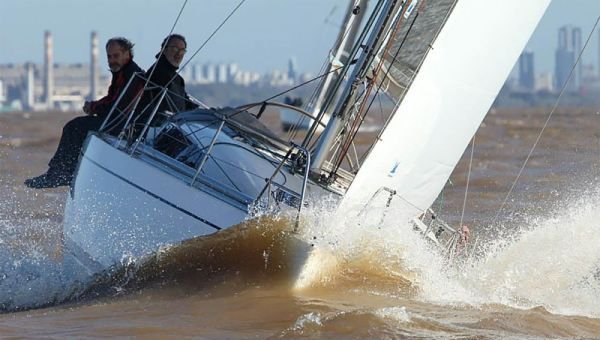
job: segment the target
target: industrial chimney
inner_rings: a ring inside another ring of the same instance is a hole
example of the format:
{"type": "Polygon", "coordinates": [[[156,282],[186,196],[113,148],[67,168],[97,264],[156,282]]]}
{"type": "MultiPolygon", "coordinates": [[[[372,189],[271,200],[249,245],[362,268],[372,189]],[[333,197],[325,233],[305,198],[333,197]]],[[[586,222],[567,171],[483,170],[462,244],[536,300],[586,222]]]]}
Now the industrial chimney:
{"type": "Polygon", "coordinates": [[[99,44],[98,39],[97,32],[93,31],[91,33],[91,50],[90,73],[90,87],[89,100],[92,101],[96,100],[97,87],[98,81],[98,70],[99,44]]]}
{"type": "Polygon", "coordinates": [[[53,73],[54,69],[53,54],[53,42],[52,35],[50,31],[45,31],[45,63],[44,67],[45,71],[45,79],[44,94],[45,102],[48,108],[52,108],[53,106],[52,96],[54,91],[54,77],[53,73]]]}
{"type": "Polygon", "coordinates": [[[34,71],[34,67],[33,63],[26,63],[25,67],[26,71],[26,106],[25,104],[27,110],[34,110],[35,100],[35,84],[34,71]]]}

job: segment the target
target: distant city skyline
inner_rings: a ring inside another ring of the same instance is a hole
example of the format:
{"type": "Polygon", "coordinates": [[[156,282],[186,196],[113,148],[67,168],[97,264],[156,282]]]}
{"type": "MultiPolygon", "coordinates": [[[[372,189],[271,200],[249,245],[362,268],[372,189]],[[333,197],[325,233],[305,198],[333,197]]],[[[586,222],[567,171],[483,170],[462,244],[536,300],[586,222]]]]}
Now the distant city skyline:
{"type": "MultiPolygon", "coordinates": [[[[0,13],[4,13],[0,25],[0,64],[32,62],[42,64],[44,31],[49,30],[54,34],[55,51],[54,62],[59,63],[89,63],[89,36],[91,31],[97,31],[102,46],[109,37],[117,35],[127,36],[136,43],[136,61],[147,68],[152,63],[161,39],[168,33],[183,2],[153,0],[101,1],[57,0],[52,1],[34,0],[12,1],[0,0],[0,13]]],[[[278,69],[285,72],[290,58],[295,58],[297,69],[303,72],[317,73],[334,40],[348,1],[338,0],[279,0],[275,2],[263,0],[245,2],[221,30],[200,52],[190,64],[219,63],[236,63],[246,70],[263,73],[278,69]]],[[[555,56],[558,28],[568,24],[581,27],[583,44],[600,13],[600,0],[553,0],[527,46],[527,50],[535,52],[536,73],[554,73],[555,56]]],[[[239,0],[201,1],[189,0],[175,31],[188,36],[188,57],[198,48],[237,4],[239,0]]],[[[583,57],[583,64],[598,66],[598,31],[594,35],[583,57]]],[[[101,69],[106,73],[106,58],[102,52],[100,59],[101,69]]]]}
{"type": "Polygon", "coordinates": [[[558,46],[558,32],[561,27],[568,25],[579,27],[581,30],[582,47],[589,35],[593,33],[590,42],[582,57],[583,64],[593,64],[595,68],[600,61],[598,58],[599,51],[598,36],[598,27],[595,32],[591,32],[594,25],[600,14],[600,1],[594,0],[553,0],[546,13],[540,22],[527,47],[528,50],[535,52],[536,56],[536,73],[554,73],[555,59],[555,53],[558,46]]]}
{"type": "MultiPolygon", "coordinates": [[[[0,63],[43,62],[43,35],[46,30],[51,31],[54,37],[55,63],[84,63],[89,61],[89,36],[91,31],[97,31],[102,47],[107,39],[113,36],[125,36],[135,43],[135,60],[146,69],[151,65],[163,39],[169,32],[184,1],[137,0],[121,1],[111,0],[99,1],[56,0],[52,2],[39,0],[11,1],[0,0],[0,13],[5,14],[0,22],[0,63]]],[[[275,2],[263,0],[245,2],[231,18],[194,58],[191,63],[237,63],[245,69],[265,73],[274,69],[287,70],[289,57],[296,57],[300,71],[313,72],[318,71],[337,35],[340,22],[348,2],[340,0],[282,0],[275,2]]],[[[198,49],[236,6],[240,0],[199,1],[189,0],[173,32],[184,34],[188,41],[188,51],[185,61],[198,49]]],[[[101,53],[100,66],[106,65],[106,57],[101,53]]]]}

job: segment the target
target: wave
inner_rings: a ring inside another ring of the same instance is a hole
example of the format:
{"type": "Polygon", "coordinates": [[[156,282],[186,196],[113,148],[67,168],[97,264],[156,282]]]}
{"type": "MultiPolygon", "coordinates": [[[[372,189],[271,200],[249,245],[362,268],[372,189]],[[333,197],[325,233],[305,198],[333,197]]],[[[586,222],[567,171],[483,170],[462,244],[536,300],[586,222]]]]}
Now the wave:
{"type": "Polygon", "coordinates": [[[310,251],[311,245],[303,242],[297,238],[293,232],[293,223],[288,219],[260,217],[208,236],[193,238],[174,245],[165,246],[155,253],[114,267],[104,273],[95,276],[81,297],[108,295],[117,291],[134,291],[142,288],[161,287],[172,285],[183,287],[191,292],[210,288],[218,285],[222,288],[226,286],[233,290],[256,285],[281,285],[286,286],[293,282],[298,272],[298,263],[302,263],[310,251]]]}
{"type": "MultiPolygon", "coordinates": [[[[491,240],[481,240],[470,256],[451,262],[416,233],[412,232],[411,227],[395,219],[393,211],[388,211],[384,220],[376,227],[370,226],[362,221],[329,216],[325,221],[312,221],[310,228],[323,231],[319,237],[322,241],[311,254],[294,286],[298,289],[317,289],[328,288],[367,291],[388,296],[399,296],[429,303],[450,306],[462,305],[479,306],[498,304],[520,309],[544,308],[555,314],[600,317],[600,234],[596,227],[600,218],[600,193],[583,194],[545,216],[530,216],[517,232],[506,233],[501,230],[515,230],[498,226],[491,240]]],[[[324,216],[321,212],[314,216],[324,216]]]]}
{"type": "MultiPolygon", "coordinates": [[[[573,200],[547,217],[532,217],[514,235],[493,241],[482,247],[485,256],[471,261],[464,267],[460,277],[455,277],[460,283],[473,292],[471,300],[488,303],[499,303],[520,308],[532,308],[536,306],[542,306],[554,313],[574,315],[600,316],[600,250],[600,236],[597,226],[600,215],[600,195],[593,193],[573,200]]],[[[464,300],[464,295],[455,297],[464,300]]]]}
{"type": "Polygon", "coordinates": [[[153,254],[119,264],[105,272],[89,277],[77,271],[66,256],[61,257],[39,246],[48,243],[33,236],[30,243],[15,250],[16,241],[1,245],[0,308],[6,312],[106,297],[119,296],[137,291],[177,287],[187,294],[197,292],[231,294],[249,287],[276,287],[300,296],[316,293],[332,297],[342,291],[348,299],[348,292],[356,292],[368,297],[397,298],[449,306],[463,305],[482,306],[498,304],[521,309],[543,307],[553,313],[583,315],[597,317],[600,313],[599,247],[600,235],[595,227],[600,217],[600,194],[579,199],[550,216],[533,218],[517,233],[480,244],[476,256],[453,265],[408,225],[397,221],[391,210],[376,228],[365,221],[338,218],[326,208],[305,210],[299,231],[294,233],[294,219],[278,216],[261,216],[210,236],[191,239],[176,245],[166,246],[153,254]]]}
{"type": "Polygon", "coordinates": [[[257,286],[281,288],[293,292],[324,290],[362,290],[371,294],[408,297],[415,295],[418,290],[417,274],[403,261],[404,249],[391,253],[387,247],[378,247],[371,238],[345,249],[339,239],[337,244],[331,242],[331,237],[315,231],[315,218],[322,222],[324,218],[323,212],[306,211],[303,225],[294,233],[294,219],[283,216],[262,216],[245,222],[212,235],[195,238],[177,244],[164,247],[155,253],[143,258],[120,264],[93,278],[85,290],[77,295],[78,300],[154,288],[177,287],[189,293],[202,291],[215,293],[216,286],[221,294],[232,294],[239,290],[257,286]]]}

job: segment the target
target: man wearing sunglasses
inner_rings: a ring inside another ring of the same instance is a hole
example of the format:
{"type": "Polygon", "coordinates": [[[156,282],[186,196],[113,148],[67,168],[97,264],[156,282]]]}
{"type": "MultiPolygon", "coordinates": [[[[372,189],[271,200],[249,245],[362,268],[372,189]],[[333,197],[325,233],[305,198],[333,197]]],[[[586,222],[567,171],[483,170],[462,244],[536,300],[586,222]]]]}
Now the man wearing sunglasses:
{"type": "Polygon", "coordinates": [[[155,56],[157,60],[148,70],[145,75],[145,79],[149,79],[148,87],[151,90],[145,90],[144,94],[138,106],[139,111],[143,113],[136,120],[136,126],[144,125],[147,121],[154,107],[158,104],[158,108],[159,115],[155,116],[151,124],[153,127],[161,124],[165,117],[159,113],[169,112],[175,113],[194,109],[198,107],[190,98],[185,89],[185,84],[184,80],[177,72],[186,52],[187,44],[184,36],[177,34],[171,34],[164,39],[161,44],[161,51],[155,56]],[[161,92],[165,87],[168,91],[159,103],[161,92]]]}

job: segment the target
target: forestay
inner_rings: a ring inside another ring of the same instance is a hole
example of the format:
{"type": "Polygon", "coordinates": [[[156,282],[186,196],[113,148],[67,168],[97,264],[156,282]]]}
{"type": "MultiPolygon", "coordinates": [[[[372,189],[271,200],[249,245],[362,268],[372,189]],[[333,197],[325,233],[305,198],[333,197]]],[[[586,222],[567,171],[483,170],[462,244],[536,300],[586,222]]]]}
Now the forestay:
{"type": "MultiPolygon", "coordinates": [[[[371,151],[343,199],[341,209],[364,206],[377,190],[384,187],[394,190],[402,198],[395,200],[395,209],[400,209],[408,217],[414,216],[426,210],[440,193],[470,140],[476,131],[551,0],[524,1],[520,0],[458,0],[453,5],[450,1],[428,2],[423,5],[440,4],[440,14],[444,15],[443,7],[447,8],[449,15],[438,20],[442,25],[441,30],[427,33],[430,39],[434,39],[427,52],[414,50],[425,57],[412,82],[405,93],[397,92],[391,96],[401,97],[393,115],[379,141],[371,151]]],[[[419,67],[407,56],[400,54],[400,60],[396,61],[396,70],[406,73],[407,85],[410,78],[407,70],[419,67]]],[[[422,41],[412,39],[422,46],[422,41]]],[[[406,44],[412,43],[407,39],[406,44]]]]}

